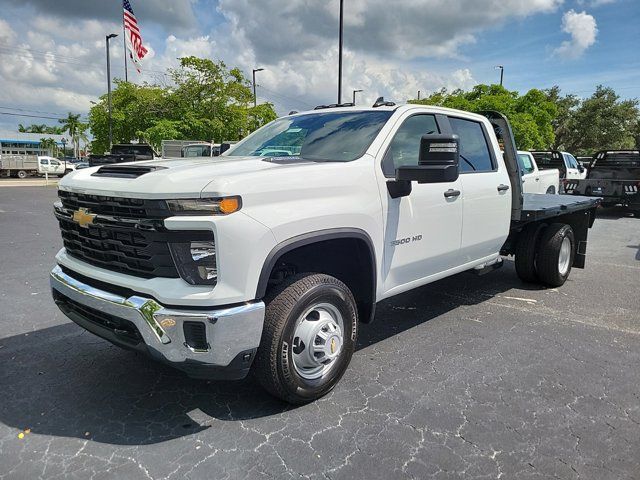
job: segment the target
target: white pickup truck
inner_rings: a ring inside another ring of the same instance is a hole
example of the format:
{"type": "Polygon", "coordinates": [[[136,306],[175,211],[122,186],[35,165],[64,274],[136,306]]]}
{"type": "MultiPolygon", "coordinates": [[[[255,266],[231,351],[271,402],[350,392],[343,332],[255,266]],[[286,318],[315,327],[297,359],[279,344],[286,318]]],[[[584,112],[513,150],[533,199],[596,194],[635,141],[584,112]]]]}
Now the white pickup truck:
{"type": "Polygon", "coordinates": [[[137,349],[203,379],[241,379],[251,370],[269,392],[291,403],[307,403],[329,392],[344,374],[354,352],[360,323],[374,320],[376,302],[462,271],[488,272],[502,265],[502,255],[515,255],[516,270],[522,279],[555,287],[562,285],[573,267],[584,268],[588,228],[593,224],[598,198],[522,193],[521,173],[508,120],[496,113],[481,115],[435,107],[395,104],[380,100],[371,108],[338,106],[284,117],[262,127],[219,157],[164,160],[111,165],[79,170],[61,181],[55,210],[64,243],[50,277],[55,303],[73,322],[121,347],[137,349]],[[275,146],[297,155],[263,156],[275,146]],[[501,155],[498,134],[506,151],[501,155]]]}
{"type": "Polygon", "coordinates": [[[47,156],[25,155],[3,155],[0,159],[0,176],[13,176],[22,179],[24,179],[31,175],[36,175],[43,176],[46,174],[61,177],[75,170],[75,164],[47,156]]]}
{"type": "Polygon", "coordinates": [[[552,194],[559,193],[560,189],[560,175],[558,169],[550,169],[540,170],[537,165],[534,157],[531,152],[525,151],[518,151],[518,160],[520,168],[522,172],[523,188],[523,193],[539,193],[552,194]]]}

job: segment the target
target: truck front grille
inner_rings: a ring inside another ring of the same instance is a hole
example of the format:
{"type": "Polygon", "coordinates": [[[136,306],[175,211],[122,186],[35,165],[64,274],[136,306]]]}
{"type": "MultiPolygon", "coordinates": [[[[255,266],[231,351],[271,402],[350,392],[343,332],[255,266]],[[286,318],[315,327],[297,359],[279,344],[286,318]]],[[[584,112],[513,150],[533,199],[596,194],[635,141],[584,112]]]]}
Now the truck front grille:
{"type": "Polygon", "coordinates": [[[70,218],[58,217],[64,245],[68,254],[85,262],[99,267],[118,272],[146,278],[159,277],[178,278],[179,276],[169,250],[166,235],[153,230],[146,231],[136,229],[134,225],[122,225],[116,224],[81,227],[70,218]]]}
{"type": "Polygon", "coordinates": [[[172,215],[165,200],[156,200],[114,197],[82,194],[60,190],[58,193],[60,200],[64,208],[74,211],[84,207],[93,213],[101,215],[109,215],[122,218],[153,219],[163,219],[172,215]]]}
{"type": "Polygon", "coordinates": [[[59,191],[60,203],[55,206],[55,213],[59,223],[65,249],[69,255],[94,266],[117,272],[144,278],[162,277],[173,278],[180,278],[170,251],[169,244],[193,241],[213,241],[213,233],[205,231],[177,231],[167,230],[164,226],[163,219],[172,216],[164,200],[154,200],[108,197],[59,191]],[[85,215],[95,215],[91,222],[81,225],[74,220],[74,214],[83,209],[85,215]]]}

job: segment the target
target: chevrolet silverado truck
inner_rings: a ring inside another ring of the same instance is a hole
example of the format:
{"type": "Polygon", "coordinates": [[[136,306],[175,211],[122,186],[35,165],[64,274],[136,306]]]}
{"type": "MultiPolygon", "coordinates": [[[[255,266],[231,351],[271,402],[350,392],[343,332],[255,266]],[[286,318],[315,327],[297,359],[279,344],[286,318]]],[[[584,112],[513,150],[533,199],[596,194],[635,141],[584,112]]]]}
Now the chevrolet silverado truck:
{"type": "Polygon", "coordinates": [[[328,393],[345,373],[355,349],[360,324],[374,321],[376,302],[463,271],[488,272],[502,265],[502,256],[515,255],[515,268],[521,279],[554,287],[562,286],[573,267],[584,268],[588,230],[594,221],[598,198],[523,193],[520,167],[509,122],[500,114],[488,112],[485,116],[451,109],[377,101],[373,108],[336,106],[280,118],[259,129],[218,157],[164,160],[102,166],[77,171],[61,180],[55,210],[64,242],[50,277],[54,300],[65,315],[85,329],[122,347],[139,350],[197,377],[211,379],[241,379],[251,372],[270,393],[290,403],[307,403],[328,393]],[[263,153],[284,149],[297,155],[271,156],[263,153]]]}
{"type": "Polygon", "coordinates": [[[541,193],[552,194],[559,193],[560,188],[559,173],[559,169],[548,169],[540,170],[537,165],[534,156],[529,151],[518,151],[517,154],[520,168],[522,172],[523,188],[523,193],[541,193]]]}
{"type": "Polygon", "coordinates": [[[598,152],[590,163],[586,179],[576,180],[567,180],[565,186],[566,192],[578,195],[602,197],[602,206],[612,206],[619,204],[626,207],[637,216],[640,216],[640,151],[626,150],[610,150],[598,152]]]}

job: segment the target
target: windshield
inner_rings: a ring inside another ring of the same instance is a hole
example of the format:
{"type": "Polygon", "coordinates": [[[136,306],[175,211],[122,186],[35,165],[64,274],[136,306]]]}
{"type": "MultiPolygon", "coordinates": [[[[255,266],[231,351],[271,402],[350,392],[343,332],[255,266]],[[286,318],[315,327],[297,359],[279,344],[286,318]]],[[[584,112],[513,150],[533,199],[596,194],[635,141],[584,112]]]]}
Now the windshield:
{"type": "Polygon", "coordinates": [[[362,156],[393,112],[386,110],[382,111],[369,111],[313,113],[292,117],[281,118],[261,128],[231,150],[225,155],[232,156],[266,156],[273,157],[294,156],[316,161],[350,161],[362,156]]]}

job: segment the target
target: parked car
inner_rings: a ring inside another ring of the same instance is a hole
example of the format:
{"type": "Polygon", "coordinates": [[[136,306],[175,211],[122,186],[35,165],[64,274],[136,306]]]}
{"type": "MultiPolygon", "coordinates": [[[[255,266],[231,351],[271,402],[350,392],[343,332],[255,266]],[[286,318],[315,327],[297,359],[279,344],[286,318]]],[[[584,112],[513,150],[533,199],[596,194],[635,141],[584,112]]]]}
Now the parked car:
{"type": "Polygon", "coordinates": [[[640,151],[635,150],[608,150],[597,153],[590,165],[587,178],[579,180],[569,180],[565,186],[567,193],[589,196],[602,197],[604,206],[623,205],[640,217],[640,151]]]}
{"type": "Polygon", "coordinates": [[[195,159],[146,161],[81,170],[61,181],[55,210],[64,243],[50,277],[55,304],[75,323],[119,346],[141,351],[199,378],[240,380],[253,368],[256,379],[272,394],[291,403],[306,403],[327,394],[342,377],[355,350],[359,324],[374,321],[376,302],[463,271],[488,272],[502,266],[502,255],[515,255],[516,271],[522,280],[554,287],[562,286],[573,268],[585,267],[587,237],[599,200],[595,198],[524,193],[513,134],[506,118],[494,112],[483,116],[469,112],[422,105],[397,105],[380,99],[369,109],[340,106],[287,116],[262,127],[219,157],[202,161],[195,159]],[[271,146],[301,145],[298,156],[263,157],[259,154],[271,146]]]}
{"type": "Polygon", "coordinates": [[[560,180],[567,179],[582,179],[586,177],[587,173],[586,168],[581,165],[571,153],[554,150],[552,151],[533,151],[531,152],[535,159],[540,170],[551,169],[559,169],[560,180]]]}
{"type": "Polygon", "coordinates": [[[53,157],[47,156],[25,155],[8,155],[4,154],[0,160],[0,176],[11,176],[23,179],[33,175],[43,176],[46,174],[53,176],[61,177],[75,170],[75,165],[69,162],[64,162],[53,157]]]}
{"type": "Polygon", "coordinates": [[[551,169],[539,170],[534,157],[531,152],[525,151],[518,151],[518,159],[520,168],[522,172],[523,186],[523,192],[528,193],[539,193],[554,194],[559,193],[560,188],[559,173],[559,169],[551,169]]]}

